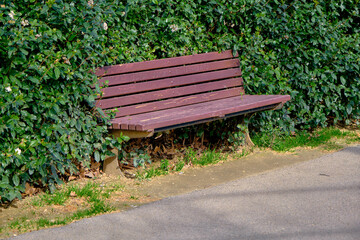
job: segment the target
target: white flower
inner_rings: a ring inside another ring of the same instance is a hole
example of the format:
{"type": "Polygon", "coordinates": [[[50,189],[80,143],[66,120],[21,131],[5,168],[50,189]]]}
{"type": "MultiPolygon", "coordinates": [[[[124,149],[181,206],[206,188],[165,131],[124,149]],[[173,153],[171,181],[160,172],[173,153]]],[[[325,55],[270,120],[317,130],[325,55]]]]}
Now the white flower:
{"type": "Polygon", "coordinates": [[[121,12],[121,16],[125,16],[126,13],[125,12],[121,12]]]}
{"type": "Polygon", "coordinates": [[[172,32],[178,31],[180,29],[177,25],[173,24],[168,27],[170,27],[172,32]]]}
{"type": "Polygon", "coordinates": [[[11,19],[14,19],[14,16],[15,14],[13,10],[11,10],[9,14],[8,14],[11,19]]]}
{"type": "Polygon", "coordinates": [[[25,27],[25,26],[29,25],[29,21],[27,20],[22,20],[21,23],[21,25],[25,27]]]}
{"type": "Polygon", "coordinates": [[[9,86],[5,88],[6,92],[11,92],[12,90],[10,86],[9,86]]]}
{"type": "Polygon", "coordinates": [[[21,150],[20,148],[16,148],[15,150],[16,154],[20,155],[22,151],[21,150]]]}
{"type": "Polygon", "coordinates": [[[36,34],[35,37],[37,38],[41,37],[41,34],[36,34]]]}
{"type": "Polygon", "coordinates": [[[106,22],[104,22],[103,25],[103,29],[106,30],[108,29],[108,26],[106,22]]]}
{"type": "Polygon", "coordinates": [[[93,8],[94,2],[93,0],[89,0],[88,3],[88,4],[91,8],[92,6],[93,8]]]}

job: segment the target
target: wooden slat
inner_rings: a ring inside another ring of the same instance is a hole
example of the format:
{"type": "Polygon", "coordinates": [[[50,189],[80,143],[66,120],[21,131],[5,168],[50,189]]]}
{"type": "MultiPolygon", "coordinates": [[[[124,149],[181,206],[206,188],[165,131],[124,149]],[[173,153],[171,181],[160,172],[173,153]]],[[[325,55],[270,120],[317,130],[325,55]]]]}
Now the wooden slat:
{"type": "Polygon", "coordinates": [[[140,104],[123,107],[121,107],[115,116],[116,118],[124,116],[155,111],[172,108],[182,106],[198,103],[216,100],[231,97],[238,96],[244,93],[243,88],[239,87],[237,88],[233,88],[219,91],[193,95],[184,97],[174,98],[166,100],[140,104]]]}
{"type": "Polygon", "coordinates": [[[234,69],[230,69],[213,72],[204,73],[184,76],[152,81],[150,82],[144,82],[128,84],[112,87],[108,87],[103,90],[103,98],[116,95],[115,96],[131,94],[149,91],[173,87],[181,86],[199,83],[212,81],[222,79],[233,78],[241,75],[241,71],[239,67],[234,69]]]}
{"type": "MultiPolygon", "coordinates": [[[[232,51],[228,50],[221,53],[214,52],[192,55],[178,57],[162,59],[149,61],[140,62],[116,65],[99,68],[96,72],[96,76],[102,76],[119,74],[133,72],[149,70],[183,65],[188,64],[192,64],[202,62],[206,62],[224,59],[228,59],[233,58],[232,51]]],[[[238,55],[234,56],[237,57],[238,55]]]]}
{"type": "Polygon", "coordinates": [[[183,96],[191,94],[200,93],[211,91],[224,89],[229,88],[242,86],[243,81],[242,78],[236,78],[232,79],[222,80],[216,82],[204,83],[200,84],[181,87],[167,89],[149,92],[118,97],[114,97],[97,101],[96,106],[104,109],[135,104],[139,103],[143,103],[156,100],[183,96]]]}
{"type": "MultiPolygon", "coordinates": [[[[252,96],[248,98],[250,99],[242,98],[241,99],[242,102],[239,102],[240,98],[236,97],[231,99],[224,99],[216,103],[206,105],[202,104],[197,106],[189,106],[190,108],[186,111],[182,112],[177,109],[177,111],[173,111],[167,116],[162,116],[160,117],[156,116],[151,119],[142,120],[141,124],[137,123],[128,125],[128,128],[131,129],[138,130],[148,128],[154,129],[161,128],[165,125],[166,126],[177,125],[183,123],[196,121],[205,119],[218,118],[224,118],[228,114],[232,114],[238,112],[249,110],[262,107],[280,103],[283,102],[276,98],[278,97],[283,98],[283,96],[271,96],[272,99],[261,96],[252,96]],[[234,105],[235,102],[239,103],[234,105]],[[205,108],[208,111],[204,111],[205,108]]],[[[284,97],[284,102],[287,101],[284,97]]],[[[173,109],[168,109],[170,111],[173,109]]]]}
{"type": "Polygon", "coordinates": [[[189,122],[210,118],[221,118],[228,114],[247,110],[270,105],[285,102],[291,99],[289,95],[245,95],[243,96],[238,96],[204,103],[200,103],[176,108],[147,113],[125,117],[117,118],[112,120],[113,126],[115,128],[142,130],[142,131],[149,130],[153,130],[157,128],[161,128],[179,124],[189,122]]]}
{"type": "Polygon", "coordinates": [[[205,72],[218,70],[232,68],[239,68],[240,64],[238,59],[231,59],[229,60],[225,60],[214,62],[205,63],[190,65],[168,68],[141,72],[131,73],[119,75],[115,75],[102,78],[99,81],[100,85],[106,81],[108,81],[108,86],[120,85],[121,84],[131,83],[145,81],[157,79],[173,77],[185,75],[205,72]]]}

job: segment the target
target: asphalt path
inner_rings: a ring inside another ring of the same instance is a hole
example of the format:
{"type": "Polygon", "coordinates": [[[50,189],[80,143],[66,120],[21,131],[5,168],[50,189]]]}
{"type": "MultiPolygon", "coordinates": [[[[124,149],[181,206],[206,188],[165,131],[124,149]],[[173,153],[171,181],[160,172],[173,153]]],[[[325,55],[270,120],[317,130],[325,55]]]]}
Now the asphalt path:
{"type": "Polygon", "coordinates": [[[244,178],[214,187],[168,198],[119,213],[108,214],[82,220],[63,227],[42,230],[20,235],[14,239],[87,239],[164,239],[168,240],[175,239],[255,239],[319,239],[349,239],[360,240],[360,146],[356,146],[312,160],[287,167],[244,178]]]}

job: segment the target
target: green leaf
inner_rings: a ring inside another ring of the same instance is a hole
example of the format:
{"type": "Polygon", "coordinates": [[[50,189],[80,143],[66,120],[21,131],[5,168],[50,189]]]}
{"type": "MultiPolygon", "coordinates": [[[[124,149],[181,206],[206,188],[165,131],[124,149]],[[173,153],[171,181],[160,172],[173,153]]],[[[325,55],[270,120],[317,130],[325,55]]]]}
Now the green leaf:
{"type": "Polygon", "coordinates": [[[75,126],[78,131],[81,131],[81,121],[79,120],[77,120],[75,126]]]}
{"type": "Polygon", "coordinates": [[[18,186],[20,182],[19,176],[16,174],[12,177],[12,180],[15,186],[18,186]]]}
{"type": "Polygon", "coordinates": [[[60,71],[56,66],[54,69],[55,79],[59,79],[60,75],[60,71]]]}
{"type": "Polygon", "coordinates": [[[346,85],[346,81],[344,77],[342,76],[341,75],[340,80],[342,85],[346,85]]]}
{"type": "Polygon", "coordinates": [[[349,115],[352,113],[353,107],[349,104],[348,103],[346,110],[349,115]]]}
{"type": "Polygon", "coordinates": [[[31,75],[28,79],[32,82],[36,84],[39,84],[40,80],[41,79],[32,76],[31,75]]]}
{"type": "Polygon", "coordinates": [[[96,150],[94,154],[95,161],[98,162],[101,160],[99,151],[96,150]]]}

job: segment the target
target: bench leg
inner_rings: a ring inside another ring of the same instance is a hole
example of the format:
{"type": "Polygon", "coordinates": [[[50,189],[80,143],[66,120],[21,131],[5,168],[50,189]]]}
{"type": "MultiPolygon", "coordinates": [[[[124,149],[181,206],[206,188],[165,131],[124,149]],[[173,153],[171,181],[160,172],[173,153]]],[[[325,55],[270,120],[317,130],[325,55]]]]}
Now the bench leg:
{"type": "Polygon", "coordinates": [[[104,161],[103,166],[103,170],[106,174],[110,175],[114,175],[116,176],[121,175],[119,176],[124,176],[124,175],[121,170],[120,171],[118,156],[119,158],[119,152],[117,148],[113,148],[113,149],[109,150],[116,155],[114,156],[108,156],[104,161]]]}
{"type": "Polygon", "coordinates": [[[255,145],[252,141],[250,137],[248,129],[247,129],[245,133],[245,142],[246,146],[250,147],[254,147],[255,145]]]}
{"type": "MultiPolygon", "coordinates": [[[[109,157],[107,157],[104,161],[103,166],[103,170],[106,174],[111,175],[120,176],[124,176],[124,175],[121,170],[119,164],[119,153],[118,149],[115,148],[110,150],[111,152],[115,154],[115,156],[109,157]]],[[[111,130],[109,133],[115,137],[120,137],[120,134],[126,135],[130,138],[140,138],[149,137],[153,135],[153,132],[141,131],[120,130],[111,130]]]]}
{"type": "Polygon", "coordinates": [[[250,148],[255,146],[255,145],[252,141],[249,134],[248,125],[252,116],[255,114],[253,113],[249,114],[245,114],[242,119],[241,125],[245,126],[244,127],[243,133],[245,138],[245,145],[250,148]]]}

